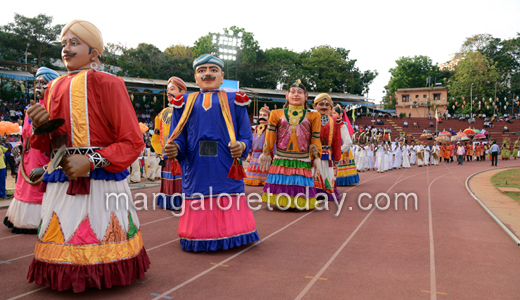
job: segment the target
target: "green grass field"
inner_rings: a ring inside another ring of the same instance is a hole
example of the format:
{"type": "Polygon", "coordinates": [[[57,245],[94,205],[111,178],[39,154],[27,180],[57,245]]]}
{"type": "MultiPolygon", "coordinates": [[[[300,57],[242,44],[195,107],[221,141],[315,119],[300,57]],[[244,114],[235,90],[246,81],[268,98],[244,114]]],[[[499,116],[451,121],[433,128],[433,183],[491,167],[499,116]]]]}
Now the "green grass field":
{"type": "MultiPolygon", "coordinates": [[[[503,187],[516,188],[520,188],[520,169],[511,169],[497,173],[491,177],[491,183],[496,187],[494,188],[503,187]]],[[[520,193],[504,193],[508,196],[520,204],[520,193]]]]}

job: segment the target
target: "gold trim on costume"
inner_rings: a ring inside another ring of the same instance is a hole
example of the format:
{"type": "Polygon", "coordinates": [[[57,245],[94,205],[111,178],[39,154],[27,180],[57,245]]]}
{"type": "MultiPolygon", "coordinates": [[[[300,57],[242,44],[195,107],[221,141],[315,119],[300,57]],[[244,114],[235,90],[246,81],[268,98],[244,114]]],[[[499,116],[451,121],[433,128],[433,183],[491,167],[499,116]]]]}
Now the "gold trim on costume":
{"type": "Polygon", "coordinates": [[[38,260],[52,263],[77,264],[97,264],[108,263],[120,260],[131,258],[139,254],[143,246],[141,230],[132,238],[123,242],[104,244],[77,245],[69,244],[53,243],[37,242],[35,249],[35,259],[38,260]]]}
{"type": "Polygon", "coordinates": [[[88,71],[82,71],[73,78],[70,84],[70,96],[71,132],[71,141],[73,147],[86,147],[90,146],[89,132],[88,115],[87,75],[88,71]]]}

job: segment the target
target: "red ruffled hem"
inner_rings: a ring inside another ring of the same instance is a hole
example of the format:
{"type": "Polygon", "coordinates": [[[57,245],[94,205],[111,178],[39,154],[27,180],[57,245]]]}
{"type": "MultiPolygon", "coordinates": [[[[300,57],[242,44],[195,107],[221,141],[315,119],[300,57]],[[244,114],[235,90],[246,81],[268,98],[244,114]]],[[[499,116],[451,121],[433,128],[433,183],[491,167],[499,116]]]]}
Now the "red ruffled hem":
{"type": "Polygon", "coordinates": [[[143,278],[147,269],[149,268],[150,262],[144,246],[137,256],[127,259],[106,264],[86,265],[60,264],[50,263],[33,259],[28,271],[28,283],[34,282],[38,285],[43,285],[48,286],[55,290],[61,291],[68,290],[72,288],[75,293],[83,292],[86,287],[107,288],[118,285],[127,285],[132,284],[133,280],[143,278]]]}

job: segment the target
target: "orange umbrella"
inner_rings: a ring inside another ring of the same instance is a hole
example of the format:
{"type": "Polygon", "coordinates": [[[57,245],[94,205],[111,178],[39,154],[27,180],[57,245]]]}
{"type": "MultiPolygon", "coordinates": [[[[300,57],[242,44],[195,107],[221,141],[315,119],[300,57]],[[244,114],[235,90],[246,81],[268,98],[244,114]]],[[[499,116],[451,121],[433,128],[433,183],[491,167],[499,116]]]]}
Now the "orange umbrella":
{"type": "Polygon", "coordinates": [[[467,129],[466,129],[462,132],[465,133],[467,135],[474,135],[476,134],[474,130],[469,128],[467,129]]]}

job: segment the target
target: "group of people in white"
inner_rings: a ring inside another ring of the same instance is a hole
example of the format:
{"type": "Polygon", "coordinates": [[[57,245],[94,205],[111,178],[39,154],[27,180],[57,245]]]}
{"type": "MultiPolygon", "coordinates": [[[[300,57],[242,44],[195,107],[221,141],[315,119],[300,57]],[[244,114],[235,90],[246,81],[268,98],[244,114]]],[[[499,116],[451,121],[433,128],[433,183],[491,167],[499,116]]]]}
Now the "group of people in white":
{"type": "Polygon", "coordinates": [[[412,165],[417,165],[420,167],[428,165],[439,165],[439,154],[440,148],[436,141],[432,143],[430,141],[422,143],[413,141],[409,143],[405,141],[395,141],[393,142],[380,140],[378,141],[361,141],[355,142],[352,146],[352,150],[354,155],[354,159],[358,172],[377,170],[378,173],[395,169],[408,168],[412,165]]]}

